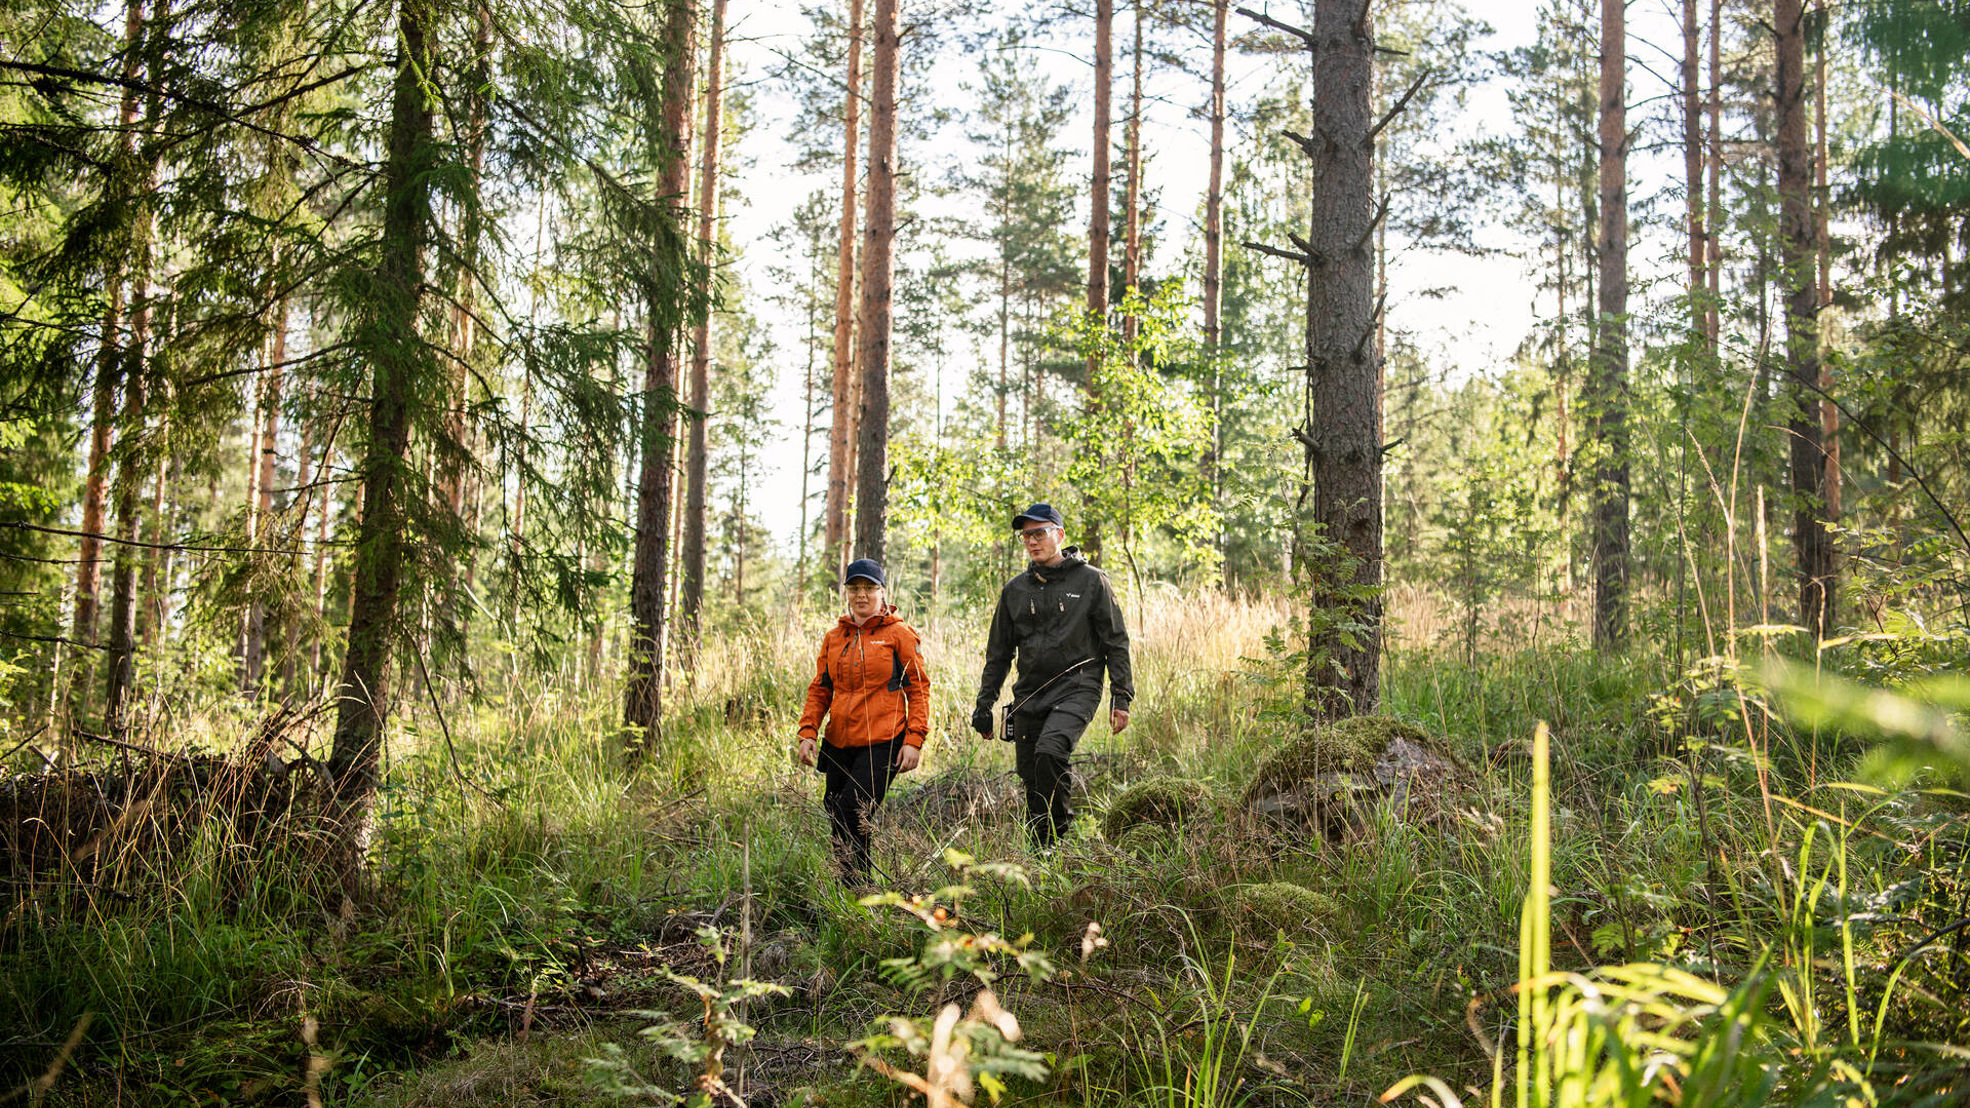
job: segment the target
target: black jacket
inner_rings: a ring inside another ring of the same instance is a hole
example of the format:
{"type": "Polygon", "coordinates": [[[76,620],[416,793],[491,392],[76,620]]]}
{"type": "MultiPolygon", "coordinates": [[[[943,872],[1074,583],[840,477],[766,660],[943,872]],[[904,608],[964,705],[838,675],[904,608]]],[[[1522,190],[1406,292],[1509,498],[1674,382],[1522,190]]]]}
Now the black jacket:
{"type": "Polygon", "coordinates": [[[981,680],[973,718],[975,730],[991,728],[991,712],[1016,655],[1019,673],[1012,690],[1014,706],[1022,714],[1037,715],[1065,707],[1085,720],[1092,719],[1100,698],[1102,672],[1107,671],[1112,709],[1127,710],[1133,697],[1129,641],[1124,619],[1107,576],[1084,559],[1076,548],[1068,547],[1062,564],[1051,567],[1032,566],[1005,585],[990,625],[981,680]]]}

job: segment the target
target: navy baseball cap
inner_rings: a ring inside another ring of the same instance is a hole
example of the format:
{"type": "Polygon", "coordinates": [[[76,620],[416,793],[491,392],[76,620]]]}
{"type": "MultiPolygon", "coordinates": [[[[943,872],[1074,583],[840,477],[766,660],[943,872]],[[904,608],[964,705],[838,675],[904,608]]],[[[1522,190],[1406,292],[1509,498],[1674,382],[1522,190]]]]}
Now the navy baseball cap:
{"type": "Polygon", "coordinates": [[[862,558],[850,562],[844,570],[843,580],[844,584],[859,578],[868,580],[879,586],[886,585],[882,568],[874,559],[862,558]]]}
{"type": "Polygon", "coordinates": [[[1030,521],[1064,528],[1064,520],[1058,510],[1046,503],[1035,503],[1023,512],[1013,518],[1011,525],[1013,530],[1020,530],[1022,521],[1030,521]]]}

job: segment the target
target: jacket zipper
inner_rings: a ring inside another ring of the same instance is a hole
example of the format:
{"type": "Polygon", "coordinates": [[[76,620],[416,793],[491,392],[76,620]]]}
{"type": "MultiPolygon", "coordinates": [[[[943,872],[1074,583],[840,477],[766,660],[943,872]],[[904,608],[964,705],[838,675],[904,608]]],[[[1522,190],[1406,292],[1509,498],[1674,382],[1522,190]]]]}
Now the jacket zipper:
{"type": "MultiPolygon", "coordinates": [[[[852,644],[857,651],[858,659],[863,664],[864,678],[866,674],[866,651],[863,635],[864,628],[857,626],[849,632],[850,638],[844,644],[840,656],[845,666],[848,647],[852,644]]],[[[864,725],[864,739],[869,738],[866,719],[864,725]]],[[[848,737],[844,731],[844,738],[848,737]]]]}

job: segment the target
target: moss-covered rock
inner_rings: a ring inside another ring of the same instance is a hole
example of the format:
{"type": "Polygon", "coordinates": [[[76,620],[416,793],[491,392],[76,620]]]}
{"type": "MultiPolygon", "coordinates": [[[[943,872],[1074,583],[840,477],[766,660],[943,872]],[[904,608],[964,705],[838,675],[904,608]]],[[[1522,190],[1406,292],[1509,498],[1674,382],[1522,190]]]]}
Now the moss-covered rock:
{"type": "Polygon", "coordinates": [[[1103,821],[1103,834],[1111,842],[1115,842],[1129,829],[1139,824],[1148,823],[1170,827],[1214,807],[1216,797],[1211,785],[1199,780],[1175,776],[1159,776],[1147,779],[1125,789],[1111,804],[1103,821]]]}
{"type": "Polygon", "coordinates": [[[1231,915],[1239,932],[1256,937],[1269,937],[1281,931],[1290,936],[1310,931],[1321,921],[1339,914],[1339,906],[1331,897],[1293,883],[1276,882],[1238,887],[1231,899],[1231,915]]]}
{"type": "Polygon", "coordinates": [[[1419,814],[1428,816],[1466,775],[1457,762],[1443,752],[1442,744],[1413,725],[1383,716],[1361,716],[1310,728],[1262,760],[1240,799],[1248,811],[1288,824],[1314,829],[1330,837],[1344,836],[1363,825],[1365,812],[1387,797],[1406,815],[1415,801],[1427,799],[1430,808],[1419,814]]]}
{"type": "Polygon", "coordinates": [[[1175,841],[1171,830],[1157,823],[1143,822],[1130,827],[1113,840],[1113,845],[1125,852],[1138,857],[1167,850],[1175,841]]]}
{"type": "Polygon", "coordinates": [[[1243,800],[1248,804],[1259,795],[1297,787],[1324,774],[1371,772],[1377,760],[1398,737],[1427,748],[1432,742],[1419,727],[1384,716],[1361,716],[1309,728],[1298,737],[1270,754],[1262,760],[1246,789],[1243,800]]]}

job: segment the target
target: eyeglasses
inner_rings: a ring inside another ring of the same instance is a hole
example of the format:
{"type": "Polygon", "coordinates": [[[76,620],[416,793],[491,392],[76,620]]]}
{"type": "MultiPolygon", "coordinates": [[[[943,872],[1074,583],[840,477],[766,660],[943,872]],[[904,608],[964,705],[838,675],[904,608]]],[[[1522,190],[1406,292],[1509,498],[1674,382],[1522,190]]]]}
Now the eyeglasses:
{"type": "Polygon", "coordinates": [[[1038,541],[1055,529],[1052,525],[1044,525],[1015,532],[1023,542],[1033,542],[1038,541]]]}
{"type": "Polygon", "coordinates": [[[882,586],[866,583],[852,583],[844,586],[844,592],[850,595],[864,595],[873,594],[880,591],[882,586]]]}

